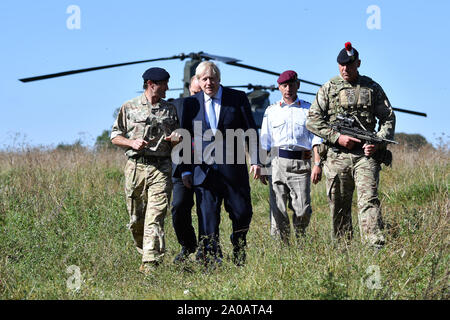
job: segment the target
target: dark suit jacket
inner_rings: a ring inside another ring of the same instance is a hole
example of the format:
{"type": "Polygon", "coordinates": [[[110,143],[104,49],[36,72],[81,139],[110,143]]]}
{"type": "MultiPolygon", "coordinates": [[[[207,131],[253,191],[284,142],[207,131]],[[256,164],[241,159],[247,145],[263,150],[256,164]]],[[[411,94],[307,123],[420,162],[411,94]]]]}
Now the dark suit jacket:
{"type": "MultiPolygon", "coordinates": [[[[182,125],[183,105],[184,98],[178,98],[171,101],[169,102],[172,104],[176,107],[176,109],[179,121],[180,126],[182,125]]],[[[181,178],[179,173],[177,169],[177,165],[173,163],[172,164],[172,177],[177,178],[181,178]]]]}
{"type": "Polygon", "coordinates": [[[183,102],[184,98],[178,98],[171,101],[169,102],[172,104],[176,107],[176,109],[179,121],[180,127],[182,123],[183,106],[183,102]]]}
{"type": "MultiPolygon", "coordinates": [[[[228,88],[222,87],[222,93],[221,108],[217,128],[223,135],[223,164],[213,164],[209,165],[205,163],[195,164],[193,160],[191,165],[183,165],[179,168],[181,172],[188,171],[193,172],[193,185],[201,185],[208,175],[209,170],[217,170],[220,174],[219,176],[231,185],[237,185],[241,184],[246,188],[248,185],[248,173],[246,164],[236,164],[237,154],[236,139],[234,145],[234,164],[226,164],[227,157],[226,142],[227,134],[226,129],[242,129],[244,132],[249,129],[254,129],[258,140],[258,134],[255,122],[252,115],[249,102],[245,92],[240,91],[228,88]]],[[[195,95],[184,99],[183,104],[183,111],[181,127],[188,130],[194,139],[194,121],[200,121],[202,124],[202,134],[210,128],[207,119],[205,119],[205,108],[204,93],[200,92],[195,95]]],[[[211,143],[210,141],[203,141],[202,146],[202,153],[207,145],[211,143]]]]}

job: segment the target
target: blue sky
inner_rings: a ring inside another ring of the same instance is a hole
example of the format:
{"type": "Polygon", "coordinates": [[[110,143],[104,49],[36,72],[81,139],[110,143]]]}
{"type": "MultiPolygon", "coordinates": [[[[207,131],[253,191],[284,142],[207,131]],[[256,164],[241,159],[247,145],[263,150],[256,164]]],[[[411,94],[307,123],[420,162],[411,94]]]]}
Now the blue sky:
{"type": "MultiPolygon", "coordinates": [[[[448,141],[450,88],[448,77],[450,70],[448,60],[450,56],[449,32],[450,1],[261,1],[151,1],[89,1],[81,0],[61,1],[17,1],[1,0],[0,5],[0,25],[2,44],[0,52],[0,92],[1,102],[0,149],[24,143],[33,146],[55,146],[59,143],[71,143],[81,138],[85,145],[93,145],[97,136],[112,126],[114,110],[127,100],[137,95],[142,85],[141,73],[151,66],[161,66],[171,73],[170,88],[182,87],[184,62],[177,60],[109,69],[30,83],[21,83],[17,79],[80,68],[155,58],[200,51],[240,59],[242,63],[279,72],[289,69],[296,70],[301,78],[322,84],[338,73],[336,56],[346,41],[351,41],[360,53],[362,62],[360,73],[371,77],[382,86],[394,107],[427,112],[427,118],[397,112],[397,132],[420,133],[435,145],[442,134],[448,141]],[[66,22],[72,16],[65,11],[71,4],[80,7],[80,29],[68,29],[66,22]],[[373,14],[366,11],[371,4],[380,8],[380,29],[369,29],[366,22],[373,14]]],[[[219,63],[222,73],[222,85],[256,84],[271,85],[276,83],[276,77],[219,63]]],[[[317,87],[303,84],[300,90],[317,92],[317,87]]],[[[279,93],[272,93],[270,98],[272,102],[280,98],[279,93]]],[[[168,92],[167,98],[178,96],[179,92],[168,92]]],[[[300,96],[305,100],[312,102],[313,96],[300,96]]]]}

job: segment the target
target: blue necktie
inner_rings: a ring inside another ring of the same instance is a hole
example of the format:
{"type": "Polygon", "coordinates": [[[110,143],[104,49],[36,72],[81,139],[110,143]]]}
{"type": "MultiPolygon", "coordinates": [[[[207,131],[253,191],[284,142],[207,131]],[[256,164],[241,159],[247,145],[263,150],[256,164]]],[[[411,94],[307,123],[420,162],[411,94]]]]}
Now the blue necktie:
{"type": "Polygon", "coordinates": [[[209,101],[209,105],[208,120],[213,133],[214,135],[215,133],[217,128],[216,125],[216,116],[214,106],[213,99],[212,97],[209,101]]]}

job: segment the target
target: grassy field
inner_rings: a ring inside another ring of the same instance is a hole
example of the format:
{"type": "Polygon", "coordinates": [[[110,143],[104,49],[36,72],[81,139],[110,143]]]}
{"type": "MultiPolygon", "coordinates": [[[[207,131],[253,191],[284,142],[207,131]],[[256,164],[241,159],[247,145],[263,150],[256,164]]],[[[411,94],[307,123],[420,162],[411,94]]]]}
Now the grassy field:
{"type": "MultiPolygon", "coordinates": [[[[282,246],[269,235],[268,188],[259,183],[251,182],[254,214],[248,237],[248,263],[242,268],[235,267],[229,259],[225,259],[223,266],[209,272],[192,262],[189,271],[171,263],[180,248],[174,234],[169,213],[166,219],[166,257],[158,273],[146,276],[138,272],[140,258],[134,247],[131,235],[126,226],[128,222],[123,190],[123,169],[125,158],[122,152],[110,151],[94,153],[82,149],[70,151],[27,150],[0,153],[0,299],[296,299],[449,299],[449,149],[447,145],[437,149],[413,150],[393,147],[394,159],[393,168],[382,168],[380,193],[388,243],[385,248],[376,254],[361,244],[358,231],[356,206],[353,211],[356,239],[347,247],[333,245],[330,238],[330,220],[324,181],[313,187],[312,194],[313,215],[306,238],[299,242],[292,238],[292,246],[282,246]],[[77,290],[76,269],[80,273],[81,279],[77,290]]],[[[221,238],[225,256],[231,253],[229,238],[231,223],[226,213],[222,213],[221,238]]]]}

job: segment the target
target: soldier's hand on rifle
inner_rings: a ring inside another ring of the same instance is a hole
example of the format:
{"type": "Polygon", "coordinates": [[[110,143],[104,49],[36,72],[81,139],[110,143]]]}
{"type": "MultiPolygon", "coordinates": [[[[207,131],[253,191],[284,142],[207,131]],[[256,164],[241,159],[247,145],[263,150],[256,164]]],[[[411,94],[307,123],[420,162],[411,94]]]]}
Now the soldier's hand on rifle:
{"type": "Polygon", "coordinates": [[[354,147],[356,143],[361,143],[361,140],[345,135],[341,134],[338,139],[338,144],[350,150],[354,147]]]}
{"type": "Polygon", "coordinates": [[[135,150],[142,150],[144,148],[148,145],[148,142],[142,139],[135,139],[137,140],[132,140],[131,145],[131,147],[135,150]]]}
{"type": "Polygon", "coordinates": [[[370,156],[374,154],[377,150],[377,145],[369,144],[368,145],[367,143],[363,145],[363,148],[365,156],[370,156]]]}

